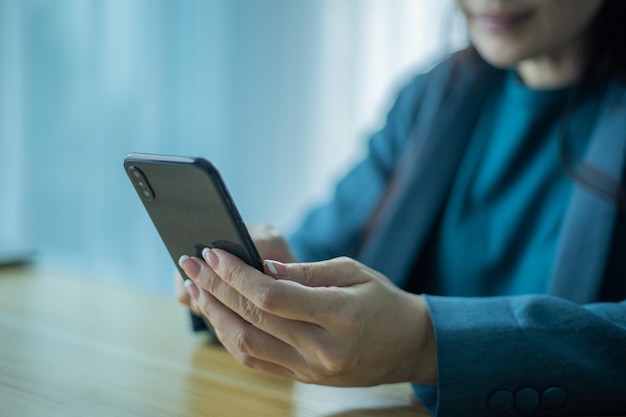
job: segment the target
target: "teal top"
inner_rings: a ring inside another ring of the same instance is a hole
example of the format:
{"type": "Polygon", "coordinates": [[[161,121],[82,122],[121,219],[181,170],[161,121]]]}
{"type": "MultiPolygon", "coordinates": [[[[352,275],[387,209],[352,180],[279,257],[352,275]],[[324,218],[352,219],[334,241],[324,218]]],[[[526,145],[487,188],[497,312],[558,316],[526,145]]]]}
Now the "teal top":
{"type": "MultiPolygon", "coordinates": [[[[455,296],[482,296],[545,293],[561,224],[573,184],[562,167],[559,154],[560,116],[574,88],[568,87],[551,90],[533,90],[524,86],[514,71],[510,71],[502,88],[495,89],[488,97],[471,137],[451,190],[429,261],[429,273],[432,293],[455,296]]],[[[573,111],[567,121],[567,141],[578,153],[583,152],[600,103],[597,98],[583,101],[585,105],[573,111]]]]}

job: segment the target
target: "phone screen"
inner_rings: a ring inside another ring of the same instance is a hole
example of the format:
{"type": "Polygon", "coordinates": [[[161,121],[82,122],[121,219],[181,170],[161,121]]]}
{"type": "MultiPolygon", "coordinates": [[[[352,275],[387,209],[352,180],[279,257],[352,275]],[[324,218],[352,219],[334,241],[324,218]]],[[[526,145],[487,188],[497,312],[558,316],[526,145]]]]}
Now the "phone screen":
{"type": "MultiPolygon", "coordinates": [[[[216,168],[204,159],[198,159],[141,154],[129,154],[124,163],[127,172],[175,264],[182,255],[196,256],[201,257],[202,250],[206,247],[223,249],[237,256],[250,265],[262,271],[262,262],[242,220],[216,168]]],[[[184,277],[184,272],[179,268],[184,277]]]]}

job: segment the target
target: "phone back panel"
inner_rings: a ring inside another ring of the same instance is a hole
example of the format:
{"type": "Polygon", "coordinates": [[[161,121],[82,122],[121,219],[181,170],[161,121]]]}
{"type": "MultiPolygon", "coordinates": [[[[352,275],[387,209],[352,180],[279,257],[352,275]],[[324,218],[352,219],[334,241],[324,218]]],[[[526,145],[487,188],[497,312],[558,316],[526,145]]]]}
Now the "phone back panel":
{"type": "Polygon", "coordinates": [[[201,257],[202,250],[206,247],[223,249],[228,251],[258,269],[263,270],[262,262],[242,220],[216,168],[206,160],[141,154],[129,154],[124,163],[127,173],[174,262],[184,277],[184,273],[178,265],[178,259],[183,255],[201,257]],[[153,194],[147,198],[138,186],[137,178],[133,178],[133,170],[140,170],[153,194]]]}

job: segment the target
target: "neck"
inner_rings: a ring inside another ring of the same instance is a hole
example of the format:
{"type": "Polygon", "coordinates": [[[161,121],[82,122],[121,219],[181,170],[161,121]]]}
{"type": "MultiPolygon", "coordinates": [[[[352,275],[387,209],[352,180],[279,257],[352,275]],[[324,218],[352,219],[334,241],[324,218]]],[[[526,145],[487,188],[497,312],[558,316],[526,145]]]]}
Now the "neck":
{"type": "Polygon", "coordinates": [[[585,37],[581,37],[580,41],[574,42],[558,51],[553,53],[533,57],[519,62],[517,68],[520,77],[526,86],[535,89],[547,89],[560,87],[573,84],[582,77],[585,66],[586,43],[584,41],[585,37]]]}

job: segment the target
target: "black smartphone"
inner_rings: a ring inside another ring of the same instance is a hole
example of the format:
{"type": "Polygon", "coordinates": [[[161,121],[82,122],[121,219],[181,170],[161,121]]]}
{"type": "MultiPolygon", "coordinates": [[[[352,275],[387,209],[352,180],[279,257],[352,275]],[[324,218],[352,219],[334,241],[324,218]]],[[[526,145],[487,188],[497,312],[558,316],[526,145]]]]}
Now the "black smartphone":
{"type": "Polygon", "coordinates": [[[202,250],[206,247],[223,249],[235,255],[258,270],[263,271],[263,263],[243,221],[216,167],[205,159],[150,154],[132,153],[127,155],[124,161],[124,168],[144,206],[182,277],[187,276],[178,264],[179,257],[185,255],[201,257],[202,250]]]}

